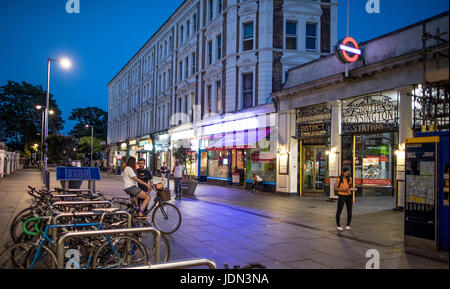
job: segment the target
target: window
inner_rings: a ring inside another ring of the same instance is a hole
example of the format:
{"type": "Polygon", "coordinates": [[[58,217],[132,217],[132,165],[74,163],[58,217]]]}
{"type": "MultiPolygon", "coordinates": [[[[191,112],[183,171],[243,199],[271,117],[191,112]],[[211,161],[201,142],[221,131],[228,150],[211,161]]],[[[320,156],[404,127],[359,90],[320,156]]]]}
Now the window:
{"type": "Polygon", "coordinates": [[[221,110],[222,106],[221,91],[221,82],[220,80],[216,82],[217,96],[217,111],[215,111],[219,114],[221,114],[222,108],[221,110]]]}
{"type": "Polygon", "coordinates": [[[313,23],[307,23],[306,26],[306,49],[309,50],[316,50],[317,29],[317,24],[313,23]]]}
{"type": "Polygon", "coordinates": [[[213,51],[212,45],[212,41],[209,41],[208,44],[208,65],[211,65],[212,63],[212,49],[213,51]]]}
{"type": "Polygon", "coordinates": [[[172,38],[173,37],[169,36],[169,52],[172,52],[173,48],[172,42],[172,38]]]}
{"type": "Polygon", "coordinates": [[[286,24],[286,49],[296,50],[297,48],[297,22],[291,21],[287,21],[286,24]]]}
{"type": "Polygon", "coordinates": [[[243,109],[247,108],[252,107],[253,103],[253,73],[249,73],[247,74],[243,74],[243,87],[242,91],[243,97],[243,109]]]}
{"type": "Polygon", "coordinates": [[[189,76],[189,63],[188,65],[189,61],[189,59],[187,56],[185,59],[185,78],[188,78],[189,76]]]}
{"type": "Polygon", "coordinates": [[[222,39],[220,33],[217,37],[217,60],[220,60],[222,57],[222,39]]]}
{"type": "Polygon", "coordinates": [[[207,96],[206,103],[206,110],[207,108],[206,112],[208,113],[211,113],[211,101],[212,97],[211,96],[212,92],[212,88],[211,85],[208,85],[207,88],[207,93],[206,98],[207,96]]]}
{"type": "Polygon", "coordinates": [[[166,74],[164,71],[163,76],[163,82],[162,86],[163,90],[166,90],[167,86],[166,81],[166,74]]]}
{"type": "Polygon", "coordinates": [[[254,28],[253,22],[245,24],[244,25],[244,37],[243,50],[245,51],[249,50],[253,50],[254,30],[253,26],[254,28]]]}
{"type": "Polygon", "coordinates": [[[189,39],[190,37],[190,20],[187,20],[186,27],[186,32],[187,36],[186,39],[189,39]]]}
{"type": "Polygon", "coordinates": [[[209,22],[212,21],[213,15],[213,2],[212,0],[208,0],[208,18],[209,22]]]}
{"type": "Polygon", "coordinates": [[[164,46],[164,51],[166,57],[168,54],[168,48],[167,41],[166,39],[164,46]]]}
{"type": "Polygon", "coordinates": [[[182,67],[183,69],[183,64],[181,60],[179,63],[179,80],[177,81],[181,81],[182,79],[183,74],[182,71],[183,73],[182,67]]]}
{"type": "Polygon", "coordinates": [[[184,28],[182,25],[180,28],[180,33],[179,37],[180,41],[180,46],[183,42],[184,32],[184,28]]]}
{"type": "Polygon", "coordinates": [[[196,72],[196,54],[195,51],[192,55],[192,63],[191,61],[192,65],[192,74],[195,74],[196,72]]]}
{"type": "Polygon", "coordinates": [[[197,32],[197,14],[194,14],[193,17],[193,31],[194,33],[197,32]]]}
{"type": "Polygon", "coordinates": [[[218,8],[217,13],[220,14],[222,13],[223,7],[223,0],[218,0],[218,8]]]}
{"type": "Polygon", "coordinates": [[[187,94],[184,98],[184,104],[183,111],[184,115],[187,115],[188,111],[188,98],[187,94]]]}

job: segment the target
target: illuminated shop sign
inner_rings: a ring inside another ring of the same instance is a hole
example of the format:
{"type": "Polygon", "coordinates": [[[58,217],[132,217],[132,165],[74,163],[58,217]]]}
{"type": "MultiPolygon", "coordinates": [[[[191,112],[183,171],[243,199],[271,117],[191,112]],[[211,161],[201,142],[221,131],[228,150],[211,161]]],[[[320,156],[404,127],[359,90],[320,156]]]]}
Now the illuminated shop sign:
{"type": "Polygon", "coordinates": [[[331,106],[328,104],[323,104],[321,105],[313,106],[302,108],[297,111],[297,138],[305,140],[308,139],[327,137],[331,135],[331,106]]]}
{"type": "Polygon", "coordinates": [[[398,131],[398,98],[397,94],[394,98],[381,94],[379,95],[371,95],[359,97],[355,99],[344,101],[342,109],[342,135],[347,135],[371,133],[384,132],[391,132],[398,131]]]}
{"type": "Polygon", "coordinates": [[[362,52],[360,49],[358,44],[354,38],[350,37],[347,37],[343,40],[342,40],[338,46],[337,51],[339,56],[339,60],[344,63],[353,63],[357,61],[362,54],[362,52]]]}

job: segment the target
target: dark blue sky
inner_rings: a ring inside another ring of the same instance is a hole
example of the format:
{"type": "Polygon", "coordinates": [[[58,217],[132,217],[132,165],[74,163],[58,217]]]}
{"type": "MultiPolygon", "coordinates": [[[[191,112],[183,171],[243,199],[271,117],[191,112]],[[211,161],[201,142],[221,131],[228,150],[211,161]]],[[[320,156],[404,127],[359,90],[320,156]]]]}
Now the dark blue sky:
{"type": "MultiPolygon", "coordinates": [[[[108,95],[107,84],[168,18],[184,0],[80,0],[80,14],[67,14],[65,8],[67,0],[0,0],[0,86],[5,85],[8,80],[27,82],[45,87],[46,79],[46,57],[56,58],[66,56],[72,60],[73,68],[67,71],[59,68],[57,64],[52,64],[51,85],[50,89],[63,112],[63,117],[66,121],[63,133],[68,133],[75,124],[67,119],[72,109],[78,107],[97,106],[107,111],[108,95]]],[[[448,0],[380,0],[381,14],[367,14],[365,7],[367,0],[350,0],[350,35],[360,42],[365,41],[448,10],[449,6],[448,0]]],[[[339,39],[346,35],[346,22],[347,0],[339,0],[339,39]]]]}

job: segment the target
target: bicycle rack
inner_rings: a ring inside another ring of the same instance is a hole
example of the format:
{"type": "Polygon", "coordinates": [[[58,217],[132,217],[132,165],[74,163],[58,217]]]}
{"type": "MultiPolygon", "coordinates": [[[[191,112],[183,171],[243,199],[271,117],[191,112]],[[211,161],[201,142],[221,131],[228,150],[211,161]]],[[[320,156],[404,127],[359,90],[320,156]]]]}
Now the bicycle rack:
{"type": "Polygon", "coordinates": [[[190,259],[188,260],[183,260],[170,262],[159,264],[152,264],[145,266],[140,266],[121,268],[124,269],[182,269],[186,268],[202,266],[206,266],[210,269],[217,269],[217,265],[216,264],[213,260],[207,259],[190,259]]]}
{"type": "Polygon", "coordinates": [[[53,206],[79,206],[98,205],[110,205],[111,208],[113,206],[112,202],[108,201],[60,201],[52,203],[53,206]]]}
{"type": "MultiPolygon", "coordinates": [[[[58,220],[63,217],[73,217],[73,218],[77,217],[92,216],[113,215],[126,215],[127,217],[128,228],[132,228],[132,215],[125,211],[117,211],[115,212],[90,212],[68,213],[62,213],[53,218],[52,219],[52,225],[58,225],[58,220]]],[[[57,228],[52,228],[51,237],[52,235],[52,240],[57,240],[57,228]]]]}
{"type": "Polygon", "coordinates": [[[119,229],[105,230],[87,231],[73,232],[67,233],[60,238],[57,243],[57,269],[64,269],[64,247],[63,245],[66,240],[70,238],[89,237],[104,235],[132,234],[148,232],[152,232],[155,236],[155,263],[160,262],[160,241],[161,233],[156,229],[152,227],[148,227],[144,228],[139,228],[119,229]]]}

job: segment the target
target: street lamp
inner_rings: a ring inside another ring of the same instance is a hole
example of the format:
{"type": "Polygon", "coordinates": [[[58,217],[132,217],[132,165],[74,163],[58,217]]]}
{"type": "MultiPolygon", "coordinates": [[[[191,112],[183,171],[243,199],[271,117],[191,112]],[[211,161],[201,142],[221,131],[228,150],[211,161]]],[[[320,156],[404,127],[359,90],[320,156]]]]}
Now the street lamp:
{"type": "Polygon", "coordinates": [[[87,128],[91,127],[91,163],[90,161],[91,167],[93,167],[93,131],[94,127],[92,124],[91,126],[87,124],[84,126],[87,128]]]}
{"type": "MultiPolygon", "coordinates": [[[[44,145],[44,125],[45,119],[44,121],[45,115],[45,110],[43,110],[41,109],[44,107],[41,105],[36,105],[35,109],[36,108],[38,110],[42,110],[42,118],[41,133],[41,144],[40,148],[41,150],[41,154],[40,158],[41,164],[41,166],[43,161],[44,145]]],[[[54,114],[54,112],[53,110],[49,110],[49,114],[52,115],[54,114]]]]}
{"type": "MultiPolygon", "coordinates": [[[[44,116],[45,127],[43,139],[44,143],[47,140],[48,136],[48,119],[49,109],[48,111],[49,105],[49,98],[50,92],[49,94],[50,84],[50,65],[52,61],[60,63],[63,68],[68,69],[71,67],[71,61],[65,58],[61,59],[56,59],[48,58],[47,61],[47,85],[46,96],[45,117],[44,116]]],[[[43,160],[44,164],[44,175],[46,182],[45,182],[48,187],[49,185],[47,182],[47,147],[45,144],[44,152],[44,156],[43,160]]]]}

